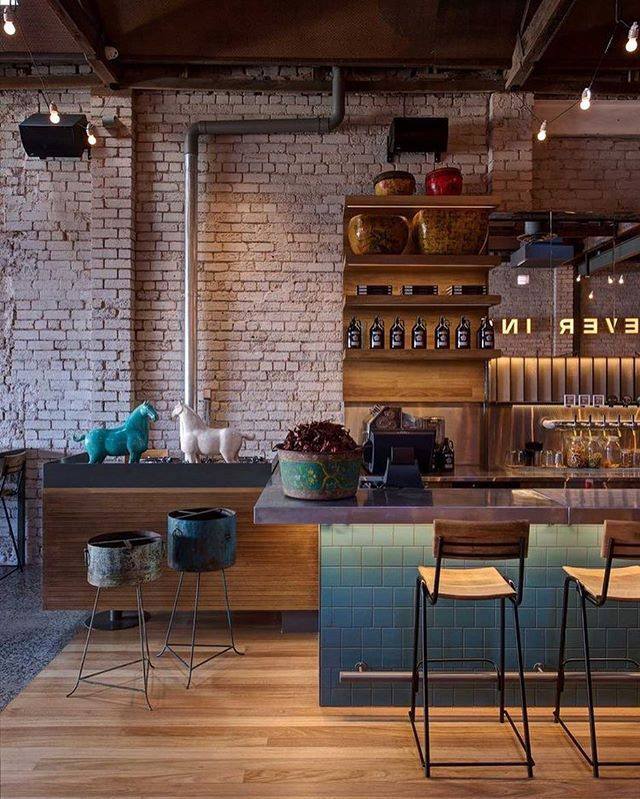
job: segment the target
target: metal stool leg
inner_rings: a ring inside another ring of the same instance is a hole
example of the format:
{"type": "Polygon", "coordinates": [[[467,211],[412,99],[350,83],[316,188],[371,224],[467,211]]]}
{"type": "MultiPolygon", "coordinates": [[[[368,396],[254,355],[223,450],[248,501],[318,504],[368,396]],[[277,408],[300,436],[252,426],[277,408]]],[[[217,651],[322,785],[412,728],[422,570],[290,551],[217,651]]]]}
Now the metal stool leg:
{"type": "Polygon", "coordinates": [[[554,722],[559,724],[560,718],[561,695],[564,689],[565,679],[564,681],[565,661],[566,635],[570,581],[567,577],[564,584],[562,613],[561,620],[560,636],[556,690],[554,717],[554,722]]]}
{"type": "Polygon", "coordinates": [[[527,763],[527,772],[529,778],[533,777],[533,768],[534,762],[532,757],[529,726],[523,663],[521,637],[518,608],[517,602],[513,601],[515,630],[516,638],[518,666],[521,697],[521,705],[524,734],[524,740],[527,763]]]}
{"type": "Polygon", "coordinates": [[[238,650],[235,644],[231,610],[229,601],[226,576],[224,568],[222,570],[222,574],[224,591],[226,608],[226,615],[228,628],[230,636],[231,649],[238,655],[244,655],[244,653],[238,650]]]}
{"type": "Polygon", "coordinates": [[[187,686],[186,685],[187,690],[190,686],[192,675],[194,668],[193,664],[195,644],[199,598],[199,594],[201,573],[198,571],[196,580],[195,597],[192,625],[192,632],[189,667],[187,686]]]}
{"type": "Polygon", "coordinates": [[[148,667],[152,669],[156,669],[151,659],[146,622],[147,621],[143,606],[143,598],[142,585],[139,586],[140,597],[140,601],[142,612],[143,627],[143,631],[145,642],[145,646],[147,658],[148,667]]]}
{"type": "Polygon", "coordinates": [[[499,717],[500,723],[504,723],[505,717],[505,598],[500,599],[500,638],[499,687],[500,702],[499,717]]]}
{"type": "Polygon", "coordinates": [[[77,678],[75,685],[71,692],[67,694],[67,698],[71,697],[74,694],[78,687],[82,678],[82,674],[88,650],[91,635],[93,628],[93,623],[98,603],[101,588],[97,588],[92,611],[90,623],[88,627],[82,656],[77,678]]]}
{"type": "MultiPolygon", "coordinates": [[[[419,688],[418,657],[419,628],[420,626],[420,591],[421,581],[418,577],[416,583],[414,601],[414,624],[413,637],[412,660],[411,702],[411,707],[409,713],[409,718],[412,724],[415,733],[415,715],[417,696],[419,688]]],[[[419,743],[418,739],[416,738],[417,743],[419,743]]]]}
{"type": "Polygon", "coordinates": [[[149,672],[148,649],[148,643],[146,635],[146,629],[143,617],[144,612],[140,585],[136,586],[136,596],[138,612],[139,625],[139,633],[143,679],[144,696],[149,710],[153,709],[150,703],[148,695],[148,680],[149,672]]]}
{"type": "Polygon", "coordinates": [[[4,579],[12,574],[16,571],[24,571],[24,563],[16,540],[6,502],[3,496],[1,499],[8,530],[16,557],[17,562],[17,566],[11,569],[0,579],[4,579]]]}
{"type": "Polygon", "coordinates": [[[579,589],[583,632],[583,641],[585,668],[587,695],[589,716],[592,768],[594,777],[599,777],[599,763],[598,759],[593,694],[593,690],[590,653],[588,635],[588,630],[585,595],[583,590],[579,589]]]}
{"type": "Polygon", "coordinates": [[[169,647],[169,642],[180,594],[184,577],[184,572],[180,572],[179,580],[175,596],[168,626],[163,647],[161,651],[157,653],[157,657],[161,656],[166,652],[169,647]]]}
{"type": "Polygon", "coordinates": [[[422,590],[422,652],[423,660],[422,664],[423,674],[422,680],[423,696],[424,720],[424,769],[425,777],[431,777],[430,739],[429,734],[429,712],[428,689],[428,653],[427,636],[428,632],[427,609],[427,598],[426,589],[423,583],[422,590]]]}

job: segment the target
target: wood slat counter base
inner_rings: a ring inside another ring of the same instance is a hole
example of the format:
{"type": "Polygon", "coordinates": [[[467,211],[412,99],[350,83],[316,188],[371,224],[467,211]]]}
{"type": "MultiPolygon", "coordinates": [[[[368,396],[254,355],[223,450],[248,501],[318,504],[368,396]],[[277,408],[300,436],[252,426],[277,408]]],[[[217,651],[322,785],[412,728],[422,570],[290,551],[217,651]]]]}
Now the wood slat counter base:
{"type": "MultiPolygon", "coordinates": [[[[149,529],[166,534],[166,513],[179,508],[211,506],[227,506],[237,511],[237,563],[227,571],[231,603],[234,610],[315,610],[318,606],[318,527],[306,525],[276,526],[255,526],[252,520],[253,508],[262,488],[105,489],[74,488],[70,489],[50,488],[44,490],[43,607],[50,610],[90,608],[95,590],[87,583],[83,552],[87,540],[98,534],[120,530],[149,529]]],[[[145,607],[150,610],[170,609],[177,584],[177,574],[167,568],[161,579],[144,587],[145,607]]],[[[221,610],[224,606],[220,574],[212,574],[201,582],[201,608],[221,610]]],[[[129,588],[107,590],[103,594],[104,608],[130,608],[134,602],[129,588]]],[[[193,601],[191,585],[187,580],[179,608],[190,609],[193,601]]]]}

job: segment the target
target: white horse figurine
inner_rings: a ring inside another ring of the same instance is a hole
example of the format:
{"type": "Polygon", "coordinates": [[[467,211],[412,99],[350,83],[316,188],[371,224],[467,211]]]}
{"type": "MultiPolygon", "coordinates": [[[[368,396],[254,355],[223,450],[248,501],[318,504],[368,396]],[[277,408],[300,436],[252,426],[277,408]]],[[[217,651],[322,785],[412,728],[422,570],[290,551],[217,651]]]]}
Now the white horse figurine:
{"type": "Polygon", "coordinates": [[[199,463],[202,457],[214,457],[220,454],[226,463],[237,462],[240,450],[245,440],[254,440],[256,435],[243,433],[231,428],[210,428],[195,411],[183,402],[179,402],[172,411],[172,418],[180,418],[180,446],[187,463],[199,463]]]}

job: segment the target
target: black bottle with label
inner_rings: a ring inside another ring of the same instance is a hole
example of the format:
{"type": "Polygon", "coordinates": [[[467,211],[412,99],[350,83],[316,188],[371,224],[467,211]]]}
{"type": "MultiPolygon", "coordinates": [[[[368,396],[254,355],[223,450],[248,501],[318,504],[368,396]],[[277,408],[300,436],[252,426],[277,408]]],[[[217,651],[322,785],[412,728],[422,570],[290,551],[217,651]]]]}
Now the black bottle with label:
{"type": "Polygon", "coordinates": [[[469,320],[463,316],[460,321],[460,323],[456,329],[455,340],[455,349],[471,349],[471,326],[469,320]]]}
{"type": "Polygon", "coordinates": [[[449,322],[445,317],[441,317],[439,322],[435,329],[435,349],[450,349],[450,335],[449,322]]]}
{"type": "Polygon", "coordinates": [[[427,345],[427,334],[426,327],[421,317],[417,317],[416,322],[412,330],[412,349],[426,349],[427,345]]]}
{"type": "Polygon", "coordinates": [[[346,345],[348,349],[362,349],[362,329],[361,322],[354,317],[351,320],[347,329],[347,343],[346,345]]]}
{"type": "Polygon", "coordinates": [[[397,316],[390,330],[390,349],[404,349],[405,343],[405,329],[404,322],[397,316]]]}
{"type": "Polygon", "coordinates": [[[453,442],[449,439],[445,437],[442,447],[442,470],[446,472],[454,472],[455,460],[453,442]]]}
{"type": "Polygon", "coordinates": [[[384,323],[376,316],[369,330],[369,343],[370,349],[384,349],[384,323]]]}
{"type": "Polygon", "coordinates": [[[482,318],[480,326],[477,332],[477,347],[480,349],[493,349],[495,346],[495,334],[492,320],[485,317],[482,318]]]}

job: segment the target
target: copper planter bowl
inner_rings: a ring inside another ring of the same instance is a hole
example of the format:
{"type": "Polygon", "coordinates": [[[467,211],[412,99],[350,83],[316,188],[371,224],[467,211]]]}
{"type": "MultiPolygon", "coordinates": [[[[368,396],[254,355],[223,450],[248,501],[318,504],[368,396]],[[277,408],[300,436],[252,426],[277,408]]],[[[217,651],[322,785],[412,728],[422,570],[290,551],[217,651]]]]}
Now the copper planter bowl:
{"type": "Polygon", "coordinates": [[[285,495],[296,499],[313,500],[333,500],[353,497],[357,492],[362,464],[362,450],[359,449],[343,453],[320,453],[302,452],[278,449],[278,455],[283,491],[285,495]]]}
{"type": "Polygon", "coordinates": [[[409,223],[405,217],[398,215],[385,215],[359,214],[350,219],[347,232],[349,244],[354,255],[391,254],[402,254],[407,246],[410,232],[409,223]]]}
{"type": "Polygon", "coordinates": [[[399,170],[381,172],[376,178],[374,182],[374,191],[376,195],[381,196],[411,195],[415,193],[416,187],[416,182],[414,176],[408,172],[399,170]]]}
{"type": "Polygon", "coordinates": [[[428,208],[418,211],[413,219],[413,233],[415,244],[421,254],[428,255],[474,255],[479,254],[487,239],[489,208],[428,208]]]}

